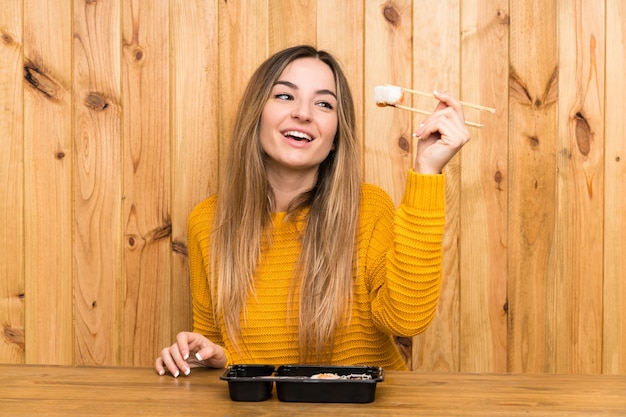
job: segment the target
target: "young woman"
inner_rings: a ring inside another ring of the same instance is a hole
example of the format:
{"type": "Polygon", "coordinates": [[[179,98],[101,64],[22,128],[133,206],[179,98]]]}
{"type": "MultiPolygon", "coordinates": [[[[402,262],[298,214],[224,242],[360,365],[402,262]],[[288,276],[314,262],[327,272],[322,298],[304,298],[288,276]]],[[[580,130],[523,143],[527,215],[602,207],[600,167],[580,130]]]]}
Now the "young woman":
{"type": "Polygon", "coordinates": [[[194,366],[223,367],[231,363],[376,365],[389,369],[407,369],[393,341],[393,336],[413,336],[425,330],[436,313],[442,273],[442,239],[444,224],[444,166],[470,138],[459,102],[448,94],[437,93],[438,106],[416,131],[419,140],[413,169],[408,172],[405,194],[397,211],[389,196],[378,187],[361,183],[359,145],[356,135],[354,106],[345,76],[333,56],[309,46],[297,46],[278,52],[262,64],[253,75],[243,95],[230,142],[226,164],[218,194],[200,203],[189,216],[188,244],[194,324],[193,332],[179,332],[173,345],[163,349],[155,364],[158,374],[187,375],[194,366]]]}

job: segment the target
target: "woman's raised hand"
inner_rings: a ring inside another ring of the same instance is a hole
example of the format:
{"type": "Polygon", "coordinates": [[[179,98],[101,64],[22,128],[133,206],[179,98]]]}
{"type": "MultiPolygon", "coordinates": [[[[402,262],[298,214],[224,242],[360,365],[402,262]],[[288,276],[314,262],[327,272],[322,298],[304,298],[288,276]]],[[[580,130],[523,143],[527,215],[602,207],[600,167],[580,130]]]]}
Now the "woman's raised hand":
{"type": "Polygon", "coordinates": [[[414,171],[425,174],[438,174],[470,138],[469,132],[465,124],[462,107],[458,100],[446,92],[434,92],[439,102],[434,112],[424,120],[414,135],[418,140],[414,171]]]}

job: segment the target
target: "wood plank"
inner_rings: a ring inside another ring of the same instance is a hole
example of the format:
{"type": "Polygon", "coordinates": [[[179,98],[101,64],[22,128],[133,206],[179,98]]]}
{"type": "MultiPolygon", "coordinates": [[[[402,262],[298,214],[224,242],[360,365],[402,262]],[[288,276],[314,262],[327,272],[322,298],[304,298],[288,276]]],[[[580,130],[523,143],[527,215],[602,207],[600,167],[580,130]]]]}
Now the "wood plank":
{"type": "Polygon", "coordinates": [[[607,13],[606,42],[606,55],[610,62],[606,67],[606,82],[605,143],[605,177],[604,272],[603,367],[602,372],[612,374],[626,374],[626,284],[623,279],[626,275],[626,260],[623,256],[626,252],[626,219],[624,215],[626,211],[626,142],[624,138],[626,127],[623,113],[624,98],[626,94],[626,81],[623,76],[626,72],[626,3],[621,0],[607,0],[606,7],[607,13]]]}
{"type": "Polygon", "coordinates": [[[185,416],[206,414],[235,417],[295,415],[299,417],[316,417],[321,415],[373,417],[384,416],[436,416],[457,417],[518,416],[522,417],[577,416],[623,416],[626,408],[626,377],[610,375],[586,375],[435,373],[387,371],[384,382],[377,384],[374,401],[367,404],[286,402],[278,400],[276,384],[270,398],[262,402],[233,401],[229,398],[227,382],[219,379],[223,369],[194,369],[188,377],[157,376],[153,369],[118,367],[64,367],[9,365],[0,365],[0,396],[5,414],[13,416],[128,416],[147,415],[153,417],[185,416]]]}
{"type": "Polygon", "coordinates": [[[554,347],[554,307],[551,295],[554,291],[554,232],[556,221],[557,202],[555,201],[556,187],[557,118],[558,76],[556,25],[557,15],[556,4],[546,4],[541,0],[516,0],[511,3],[511,12],[509,108],[510,127],[509,174],[509,266],[508,297],[509,327],[508,350],[509,372],[554,372],[552,356],[554,347]]]}
{"type": "Polygon", "coordinates": [[[220,134],[219,161],[225,160],[226,145],[230,137],[235,114],[245,88],[252,74],[256,69],[268,56],[268,34],[269,30],[268,21],[268,0],[247,0],[240,2],[218,2],[219,22],[219,94],[215,97],[216,103],[221,103],[219,128],[220,134]]]}
{"type": "Polygon", "coordinates": [[[72,20],[70,3],[54,3],[44,0],[25,0],[23,4],[24,25],[23,29],[25,66],[24,113],[24,216],[25,296],[25,359],[26,363],[71,364],[74,360],[73,310],[72,289],[73,284],[72,267],[72,166],[73,162],[71,124],[72,111],[71,73],[72,20]]]}
{"type": "MultiPolygon", "coordinates": [[[[460,158],[456,157],[445,167],[446,181],[446,223],[444,235],[444,261],[441,293],[436,317],[426,331],[413,339],[413,370],[454,372],[459,370],[459,256],[457,244],[459,238],[460,158]]],[[[410,87],[424,91],[447,90],[459,97],[460,89],[460,61],[461,55],[459,26],[460,22],[460,1],[436,2],[428,0],[414,1],[413,12],[413,22],[421,22],[413,26],[413,82],[410,87]],[[432,16],[424,21],[420,16],[432,16]]],[[[415,107],[433,111],[437,104],[436,100],[415,96],[412,101],[415,107]]],[[[414,117],[413,130],[416,130],[424,116],[414,117]]]]}
{"type": "Polygon", "coordinates": [[[483,123],[485,128],[470,130],[473,140],[461,151],[461,177],[460,222],[462,226],[460,237],[461,256],[460,269],[461,276],[460,285],[462,296],[460,302],[460,370],[468,372],[504,372],[507,365],[506,349],[507,327],[506,307],[507,265],[507,203],[508,189],[505,180],[508,176],[508,135],[507,106],[505,93],[508,83],[508,52],[509,20],[508,1],[473,0],[462,2],[462,22],[461,99],[468,102],[479,103],[498,109],[498,113],[494,115],[484,112],[466,110],[466,119],[483,123]]]}
{"type": "Polygon", "coordinates": [[[555,285],[556,327],[556,371],[568,373],[601,373],[602,359],[602,309],[604,198],[604,102],[605,24],[604,3],[579,0],[558,0],[559,80],[557,178],[557,195],[558,203],[556,239],[556,255],[557,281],[555,285]]]}
{"type": "Polygon", "coordinates": [[[272,28],[267,33],[269,52],[273,53],[288,47],[301,44],[305,44],[316,45],[317,13],[316,8],[317,4],[317,0],[272,0],[268,5],[268,28],[272,28]]]}
{"type": "MultiPolygon", "coordinates": [[[[412,140],[411,129],[412,113],[390,107],[381,108],[377,106],[373,99],[373,92],[376,85],[391,84],[405,86],[411,86],[412,48],[411,40],[412,32],[412,5],[410,1],[389,1],[383,4],[365,1],[365,53],[363,82],[364,92],[362,97],[364,104],[364,142],[363,151],[364,181],[378,185],[390,195],[395,204],[399,205],[403,195],[406,182],[407,171],[413,166],[414,158],[411,147],[412,140]]],[[[396,343],[407,366],[412,369],[412,340],[408,338],[397,338],[396,343]]],[[[405,103],[410,106],[410,100],[405,103]]]]}
{"type": "Polygon", "coordinates": [[[173,159],[173,183],[177,185],[172,190],[172,225],[173,276],[171,285],[172,303],[172,317],[170,339],[173,343],[176,332],[192,329],[192,317],[187,258],[187,218],[192,208],[202,200],[217,191],[219,146],[220,142],[219,121],[219,106],[215,105],[218,92],[218,7],[217,0],[209,2],[191,2],[184,0],[177,0],[171,4],[172,77],[173,89],[172,127],[173,159]]]}
{"type": "Polygon", "coordinates": [[[0,320],[4,337],[0,338],[0,363],[20,363],[24,361],[24,233],[24,168],[23,164],[24,148],[23,114],[23,65],[22,42],[22,2],[8,2],[0,10],[0,86],[0,136],[3,142],[0,160],[0,236],[0,320]]]}
{"type": "Polygon", "coordinates": [[[120,342],[117,311],[119,289],[117,276],[121,270],[121,252],[122,248],[120,216],[121,194],[121,141],[120,52],[119,48],[120,32],[120,9],[117,3],[76,2],[74,9],[74,74],[73,98],[74,118],[73,122],[75,159],[74,176],[74,317],[76,356],[75,363],[81,365],[119,365],[120,342]]]}
{"type": "Polygon", "coordinates": [[[122,365],[153,365],[155,355],[164,346],[171,344],[169,333],[171,326],[171,213],[170,209],[171,187],[169,44],[169,9],[152,0],[137,0],[123,3],[122,14],[123,69],[122,78],[123,104],[123,196],[122,219],[125,244],[121,290],[123,302],[119,307],[123,318],[122,365]]]}
{"type": "Polygon", "coordinates": [[[412,63],[412,4],[409,0],[388,1],[383,5],[373,2],[365,2],[365,51],[364,84],[365,122],[364,177],[365,181],[378,185],[388,192],[396,204],[400,203],[405,188],[407,171],[413,164],[411,149],[411,125],[412,115],[408,112],[390,107],[381,108],[376,106],[373,100],[373,93],[375,85],[390,84],[403,86],[411,85],[412,63]]]}

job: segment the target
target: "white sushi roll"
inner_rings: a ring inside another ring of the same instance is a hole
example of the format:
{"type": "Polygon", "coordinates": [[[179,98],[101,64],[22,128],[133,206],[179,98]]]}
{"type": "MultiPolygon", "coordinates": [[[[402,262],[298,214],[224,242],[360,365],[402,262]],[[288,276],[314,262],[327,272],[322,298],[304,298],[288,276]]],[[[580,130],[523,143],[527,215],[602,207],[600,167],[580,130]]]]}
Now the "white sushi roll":
{"type": "Polygon", "coordinates": [[[402,103],[404,94],[403,90],[401,87],[390,85],[383,85],[379,86],[375,86],[374,91],[374,99],[377,104],[381,104],[394,105],[402,103]]]}

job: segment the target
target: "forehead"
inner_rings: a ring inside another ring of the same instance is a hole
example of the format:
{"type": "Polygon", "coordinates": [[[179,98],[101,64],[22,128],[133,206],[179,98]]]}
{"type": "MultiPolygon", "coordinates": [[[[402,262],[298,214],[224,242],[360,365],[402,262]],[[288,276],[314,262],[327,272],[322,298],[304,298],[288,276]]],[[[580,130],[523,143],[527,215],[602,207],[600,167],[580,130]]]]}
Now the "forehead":
{"type": "Polygon", "coordinates": [[[316,89],[324,89],[336,92],[335,81],[334,75],[330,67],[322,61],[316,58],[308,57],[295,60],[287,65],[279,77],[277,81],[288,81],[300,87],[304,87],[310,85],[316,89]]]}

